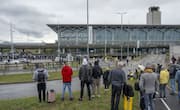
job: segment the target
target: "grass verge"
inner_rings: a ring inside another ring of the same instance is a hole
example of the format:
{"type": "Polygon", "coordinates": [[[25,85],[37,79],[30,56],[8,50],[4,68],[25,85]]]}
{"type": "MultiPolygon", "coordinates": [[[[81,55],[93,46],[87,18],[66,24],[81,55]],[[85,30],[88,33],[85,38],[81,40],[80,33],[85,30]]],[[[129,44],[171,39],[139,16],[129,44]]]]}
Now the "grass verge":
{"type": "MultiPolygon", "coordinates": [[[[25,73],[27,74],[18,74],[8,75],[0,76],[0,84],[15,83],[19,83],[32,82],[32,78],[33,74],[29,74],[25,73]]],[[[49,74],[50,76],[48,80],[55,80],[62,79],[60,73],[61,72],[50,72],[49,74]]],[[[73,76],[74,77],[78,76],[78,72],[76,71],[74,71],[73,76]]]]}
{"type": "MultiPolygon", "coordinates": [[[[110,109],[111,91],[106,92],[105,93],[103,89],[101,89],[101,97],[99,98],[95,98],[90,101],[87,99],[86,92],[85,95],[84,100],[81,102],[78,101],[79,96],[79,92],[74,92],[73,94],[75,99],[73,101],[69,101],[68,98],[67,93],[66,96],[65,101],[60,101],[60,95],[57,95],[56,98],[57,99],[55,103],[38,103],[37,97],[33,97],[20,99],[6,100],[0,100],[0,110],[110,110],[110,109]]],[[[139,110],[138,92],[135,92],[135,95],[133,99],[133,110],[139,110]]],[[[121,95],[121,100],[119,106],[120,110],[124,109],[123,108],[123,100],[121,95]]],[[[133,82],[129,82],[132,84],[133,84],[133,82]]]]}

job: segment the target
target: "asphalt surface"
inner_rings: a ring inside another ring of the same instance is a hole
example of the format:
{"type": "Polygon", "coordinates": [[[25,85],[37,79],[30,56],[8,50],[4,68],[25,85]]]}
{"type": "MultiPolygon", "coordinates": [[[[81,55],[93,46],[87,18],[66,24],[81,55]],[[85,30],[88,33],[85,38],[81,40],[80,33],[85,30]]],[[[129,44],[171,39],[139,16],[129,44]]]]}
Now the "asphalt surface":
{"type": "Polygon", "coordinates": [[[177,94],[173,96],[174,95],[170,95],[170,89],[167,89],[167,98],[168,99],[164,100],[168,106],[171,110],[180,110],[180,104],[178,102],[178,98],[177,94]]]}
{"type": "MultiPolygon", "coordinates": [[[[0,99],[10,99],[21,98],[26,97],[37,96],[37,92],[36,83],[27,83],[25,84],[16,84],[4,85],[0,85],[0,99]]],[[[62,81],[58,80],[54,80],[56,81],[48,81],[47,84],[47,88],[48,90],[53,89],[58,93],[59,93],[63,90],[61,89],[62,87],[62,81]]],[[[78,91],[80,88],[80,83],[78,78],[75,78],[71,81],[73,82],[72,85],[72,90],[74,91],[78,91]]]]}

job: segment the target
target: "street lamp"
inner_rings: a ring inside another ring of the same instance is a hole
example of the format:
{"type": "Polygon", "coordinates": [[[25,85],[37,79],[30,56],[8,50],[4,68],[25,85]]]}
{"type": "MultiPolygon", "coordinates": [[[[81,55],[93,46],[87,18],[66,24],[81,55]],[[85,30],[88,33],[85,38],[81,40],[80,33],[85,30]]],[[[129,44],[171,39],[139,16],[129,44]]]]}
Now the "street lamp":
{"type": "MultiPolygon", "coordinates": [[[[123,15],[128,14],[125,12],[117,12],[116,14],[122,15],[121,16],[121,33],[122,31],[123,25],[122,27],[123,21],[123,15]]],[[[121,61],[122,59],[122,50],[123,46],[122,48],[122,42],[121,45],[121,61]]]]}
{"type": "Polygon", "coordinates": [[[104,41],[105,45],[104,49],[104,53],[105,57],[104,55],[105,59],[107,55],[107,27],[105,25],[105,43],[104,41]]]}
{"type": "Polygon", "coordinates": [[[60,39],[61,41],[60,36],[61,32],[60,31],[60,27],[58,26],[60,26],[59,17],[62,17],[64,16],[62,15],[61,15],[58,17],[57,15],[57,23],[58,27],[57,25],[58,30],[57,28],[57,33],[58,37],[57,35],[58,39],[58,43],[57,41],[58,45],[58,51],[57,49],[58,53],[58,57],[60,63],[60,52],[61,54],[60,45],[60,39]]]}
{"type": "Polygon", "coordinates": [[[87,0],[87,56],[89,59],[89,0],[87,0]]]}
{"type": "Polygon", "coordinates": [[[12,58],[14,61],[14,50],[13,37],[13,31],[14,33],[13,29],[13,25],[14,24],[10,23],[10,32],[11,42],[11,46],[12,58]]]}
{"type": "Polygon", "coordinates": [[[58,57],[60,61],[60,36],[59,27],[59,23],[58,25],[58,43],[57,41],[58,45],[58,57]]]}

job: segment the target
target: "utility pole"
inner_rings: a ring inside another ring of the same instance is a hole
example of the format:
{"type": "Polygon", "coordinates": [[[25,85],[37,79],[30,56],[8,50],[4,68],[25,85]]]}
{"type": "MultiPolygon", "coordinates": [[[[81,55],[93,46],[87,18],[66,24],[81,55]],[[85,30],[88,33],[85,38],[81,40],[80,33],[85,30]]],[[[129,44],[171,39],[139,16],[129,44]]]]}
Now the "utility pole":
{"type": "Polygon", "coordinates": [[[87,0],[87,56],[89,60],[89,0],[87,0]]]}
{"type": "Polygon", "coordinates": [[[14,60],[14,49],[13,38],[13,34],[12,23],[10,23],[10,33],[11,45],[11,50],[12,56],[12,60],[14,60]]]}
{"type": "Polygon", "coordinates": [[[59,23],[58,25],[58,43],[57,41],[58,45],[58,57],[60,61],[60,36],[59,27],[59,23]]]}
{"type": "MultiPolygon", "coordinates": [[[[121,33],[123,30],[123,15],[128,14],[125,12],[117,12],[117,14],[121,15],[121,33]]],[[[121,45],[121,61],[123,57],[122,53],[123,47],[122,48],[123,44],[122,42],[121,45]]]]}
{"type": "Polygon", "coordinates": [[[105,42],[104,52],[104,56],[106,59],[107,53],[107,26],[105,26],[105,40],[104,44],[105,42]]]}

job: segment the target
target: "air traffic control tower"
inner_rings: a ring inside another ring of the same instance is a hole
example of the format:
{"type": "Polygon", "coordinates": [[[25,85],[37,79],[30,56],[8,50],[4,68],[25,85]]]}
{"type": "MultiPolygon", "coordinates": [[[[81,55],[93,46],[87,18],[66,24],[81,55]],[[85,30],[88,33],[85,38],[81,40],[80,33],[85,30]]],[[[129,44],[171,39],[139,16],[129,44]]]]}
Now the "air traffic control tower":
{"type": "Polygon", "coordinates": [[[147,14],[147,25],[161,25],[161,12],[159,11],[159,7],[155,6],[154,7],[150,7],[149,10],[149,12],[147,14]]]}

